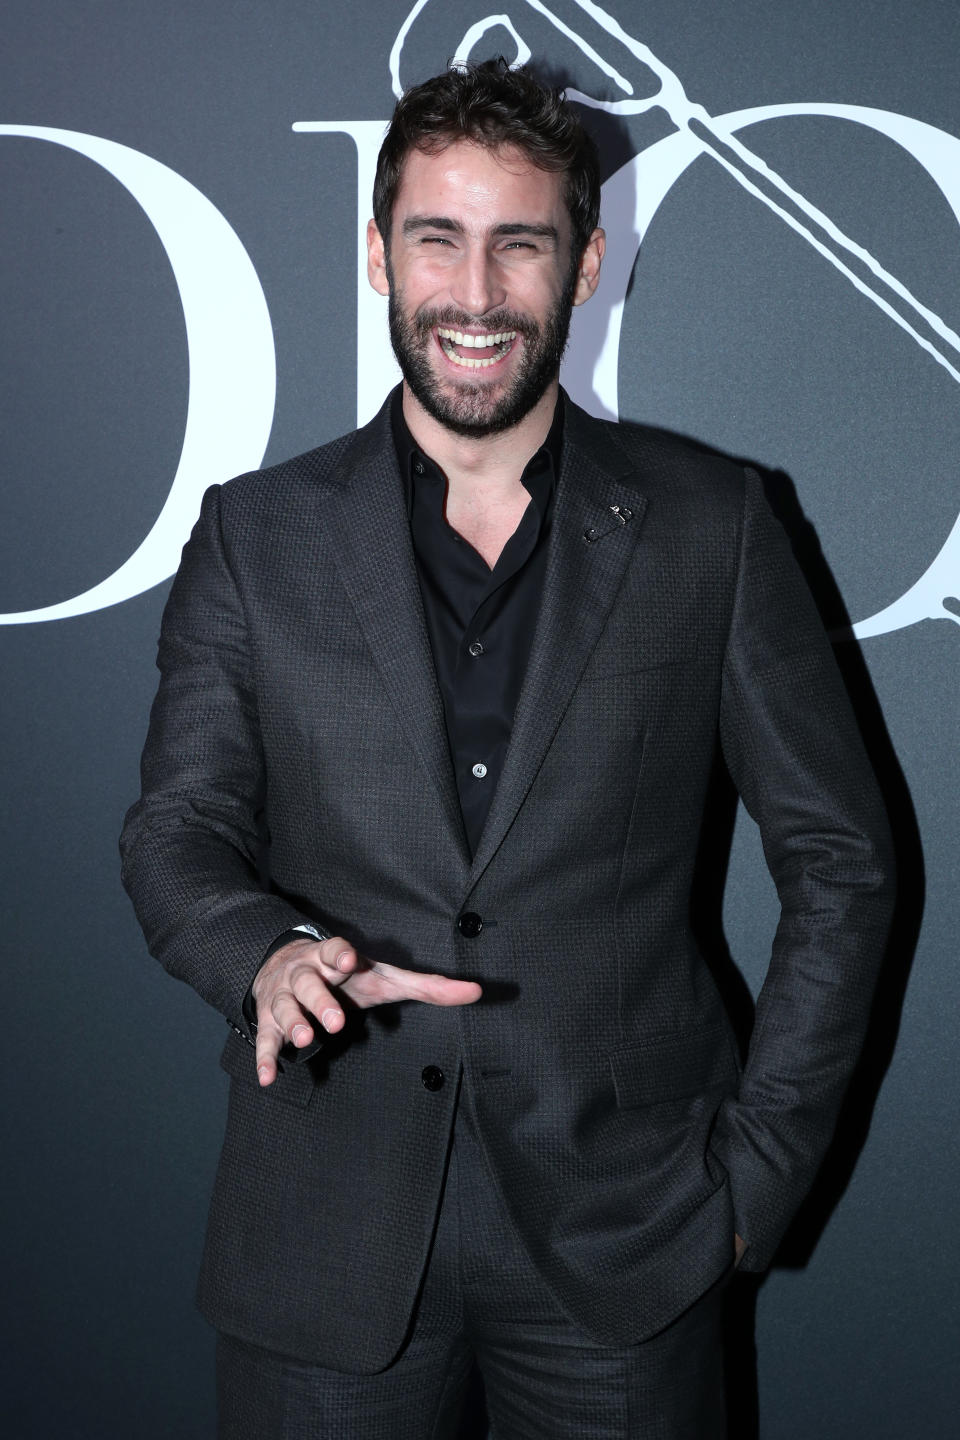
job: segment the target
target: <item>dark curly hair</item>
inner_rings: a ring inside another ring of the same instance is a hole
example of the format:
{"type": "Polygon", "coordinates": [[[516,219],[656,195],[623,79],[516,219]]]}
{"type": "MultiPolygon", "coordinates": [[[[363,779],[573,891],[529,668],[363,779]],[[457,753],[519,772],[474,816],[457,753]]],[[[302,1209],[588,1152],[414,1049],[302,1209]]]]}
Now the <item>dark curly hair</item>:
{"type": "Polygon", "coordinates": [[[385,243],[389,245],[393,206],[405,157],[412,148],[434,154],[457,140],[467,139],[486,147],[517,146],[537,168],[565,175],[565,199],[572,224],[574,261],[578,260],[599,219],[600,197],[599,161],[596,146],[561,90],[542,85],[526,67],[511,69],[503,57],[451,69],[407,91],[398,103],[378,157],[373,196],[374,219],[385,243]]]}

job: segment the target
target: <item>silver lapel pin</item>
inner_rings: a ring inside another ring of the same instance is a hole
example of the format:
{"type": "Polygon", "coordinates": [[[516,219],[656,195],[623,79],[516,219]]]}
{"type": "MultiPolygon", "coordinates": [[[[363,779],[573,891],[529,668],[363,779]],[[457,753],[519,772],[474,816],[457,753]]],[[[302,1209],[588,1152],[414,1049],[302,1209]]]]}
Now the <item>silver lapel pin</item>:
{"type": "Polygon", "coordinates": [[[584,531],[584,540],[588,543],[592,543],[615,530],[620,526],[625,526],[633,517],[633,511],[623,505],[612,505],[608,507],[608,512],[614,517],[613,521],[600,526],[591,526],[584,531]]]}

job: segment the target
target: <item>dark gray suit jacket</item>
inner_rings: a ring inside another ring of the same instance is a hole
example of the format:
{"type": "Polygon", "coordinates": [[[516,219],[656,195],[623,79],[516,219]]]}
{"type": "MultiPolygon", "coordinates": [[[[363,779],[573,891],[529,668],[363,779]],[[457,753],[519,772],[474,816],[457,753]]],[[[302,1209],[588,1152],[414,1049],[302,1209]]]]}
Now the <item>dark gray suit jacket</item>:
{"type": "Polygon", "coordinates": [[[822,1159],[863,1036],[889,912],[888,839],[882,810],[821,624],[753,473],[658,433],[597,422],[570,403],[541,613],[505,768],[475,857],[466,848],[386,407],[369,426],[306,455],[209,491],[166,607],[159,659],[162,678],[143,761],[144,790],[124,829],[125,877],[153,953],[231,1021],[223,1062],[232,1079],[227,1135],[212,1204],[199,1299],[214,1325],[258,1344],[338,1368],[369,1371],[387,1364],[401,1341],[427,1254],[462,1068],[463,1088],[509,1210],[543,1275],[579,1326],[602,1341],[624,1344],[660,1329],[729,1267],[735,1227],[748,1241],[747,1268],[764,1268],[822,1159]],[[350,1015],[346,1030],[264,1092],[257,1085],[241,1002],[272,940],[305,920],[350,937],[370,957],[482,981],[485,1000],[463,1010],[406,1005],[350,1015]],[[743,1074],[724,1007],[690,930],[691,879],[717,741],[761,836],[783,912],[743,1074]],[[479,935],[457,927],[465,911],[483,918],[479,935]],[[425,1088],[426,1066],[443,1072],[440,1088],[425,1088]]]}

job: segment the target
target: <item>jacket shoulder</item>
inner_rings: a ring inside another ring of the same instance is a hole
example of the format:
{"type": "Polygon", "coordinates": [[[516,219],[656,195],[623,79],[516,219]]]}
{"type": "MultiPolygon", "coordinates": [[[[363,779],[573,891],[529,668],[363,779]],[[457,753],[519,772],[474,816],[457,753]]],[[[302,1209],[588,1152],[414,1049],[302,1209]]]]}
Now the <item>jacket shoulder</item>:
{"type": "Polygon", "coordinates": [[[394,450],[389,414],[390,400],[389,396],[378,414],[363,427],[349,431],[305,452],[272,465],[247,472],[228,481],[219,488],[224,512],[238,515],[250,510],[259,511],[265,506],[272,511],[307,501],[312,504],[324,490],[340,488],[359,465],[369,472],[372,481],[378,471],[395,469],[394,450]]]}
{"type": "Polygon", "coordinates": [[[692,504],[702,516],[714,509],[724,514],[741,515],[750,466],[694,439],[665,429],[635,422],[598,419],[572,404],[569,408],[571,442],[586,453],[603,455],[605,468],[617,467],[648,499],[677,505],[692,504]]]}
{"type": "Polygon", "coordinates": [[[352,431],[300,454],[277,463],[244,473],[225,482],[221,488],[221,501],[231,509],[242,508],[268,497],[272,504],[282,500],[305,488],[315,492],[317,487],[335,480],[349,461],[361,432],[352,431]]]}
{"type": "Polygon", "coordinates": [[[685,436],[655,427],[627,422],[605,422],[613,433],[614,440],[632,463],[642,485],[667,489],[678,496],[686,494],[703,502],[709,498],[722,505],[732,505],[739,511],[743,502],[747,468],[739,461],[685,436]]]}

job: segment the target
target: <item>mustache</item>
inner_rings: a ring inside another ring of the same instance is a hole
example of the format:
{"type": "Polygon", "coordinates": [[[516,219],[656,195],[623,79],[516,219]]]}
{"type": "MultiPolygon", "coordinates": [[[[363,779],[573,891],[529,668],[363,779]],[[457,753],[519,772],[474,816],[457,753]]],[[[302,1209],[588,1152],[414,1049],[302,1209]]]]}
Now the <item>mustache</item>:
{"type": "Polygon", "coordinates": [[[540,326],[528,316],[503,308],[477,316],[455,307],[443,307],[419,311],[414,317],[414,323],[419,334],[423,337],[438,326],[462,330],[477,326],[488,333],[507,331],[515,331],[527,337],[539,335],[540,326]]]}

